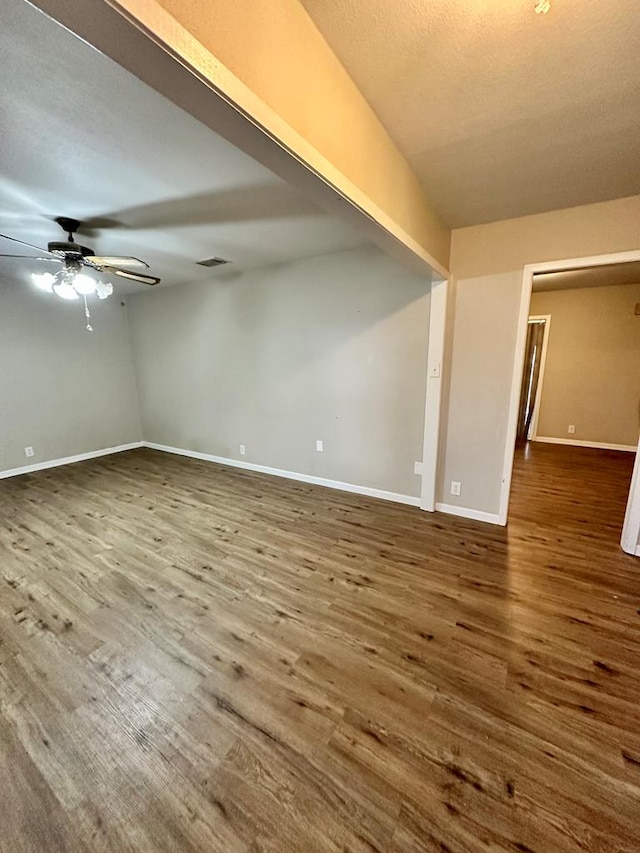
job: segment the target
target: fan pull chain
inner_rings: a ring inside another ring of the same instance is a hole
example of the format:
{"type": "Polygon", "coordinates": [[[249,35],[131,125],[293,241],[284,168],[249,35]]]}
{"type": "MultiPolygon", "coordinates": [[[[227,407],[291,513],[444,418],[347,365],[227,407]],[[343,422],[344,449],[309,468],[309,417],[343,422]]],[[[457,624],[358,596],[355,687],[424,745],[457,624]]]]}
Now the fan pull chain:
{"type": "Polygon", "coordinates": [[[87,301],[86,295],[83,295],[85,312],[85,316],[87,320],[86,329],[91,332],[94,330],[90,322],[90,314],[88,306],[87,301]]]}

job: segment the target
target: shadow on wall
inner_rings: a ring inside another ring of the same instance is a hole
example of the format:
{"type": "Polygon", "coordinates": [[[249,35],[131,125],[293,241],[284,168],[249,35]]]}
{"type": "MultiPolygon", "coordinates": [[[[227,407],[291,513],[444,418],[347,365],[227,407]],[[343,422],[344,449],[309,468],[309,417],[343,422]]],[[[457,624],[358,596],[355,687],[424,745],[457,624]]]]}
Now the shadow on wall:
{"type": "MultiPolygon", "coordinates": [[[[212,280],[137,294],[126,299],[132,310],[157,311],[159,321],[169,308],[172,319],[165,340],[167,347],[181,348],[189,341],[202,340],[204,346],[200,353],[215,356],[238,350],[239,337],[243,342],[239,355],[244,363],[259,373],[266,365],[286,372],[303,370],[312,362],[325,359],[342,347],[354,345],[361,336],[382,334],[388,346],[378,351],[369,348],[365,357],[370,365],[386,356],[392,357],[412,343],[408,330],[421,336],[425,360],[428,342],[430,284],[427,280],[405,269],[373,247],[363,249],[349,250],[243,272],[230,269],[217,274],[212,280]],[[396,325],[404,328],[405,336],[395,335],[396,325]]],[[[227,359],[216,360],[216,368],[228,371],[231,367],[227,359]]]]}

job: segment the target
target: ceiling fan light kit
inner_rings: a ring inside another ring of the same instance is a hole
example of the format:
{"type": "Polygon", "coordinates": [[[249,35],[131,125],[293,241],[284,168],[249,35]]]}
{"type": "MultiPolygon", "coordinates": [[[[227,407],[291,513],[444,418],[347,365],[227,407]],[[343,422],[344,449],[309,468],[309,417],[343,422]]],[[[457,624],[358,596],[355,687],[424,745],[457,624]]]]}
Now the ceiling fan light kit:
{"type": "Polygon", "coordinates": [[[4,238],[46,254],[49,257],[32,257],[24,255],[0,255],[0,257],[22,258],[40,262],[59,262],[63,267],[55,274],[48,272],[31,274],[33,284],[43,292],[52,293],[67,301],[83,300],[88,331],[93,331],[86,297],[95,295],[102,301],[113,294],[114,288],[111,282],[93,278],[85,273],[85,269],[92,270],[99,274],[107,273],[149,285],[155,285],[161,280],[157,277],[121,268],[120,264],[129,267],[148,268],[148,264],[135,257],[103,256],[95,255],[91,248],[76,243],[74,236],[81,224],[78,220],[62,217],[55,219],[67,234],[68,240],[64,242],[58,241],[49,242],[46,250],[7,235],[0,234],[4,238]]]}

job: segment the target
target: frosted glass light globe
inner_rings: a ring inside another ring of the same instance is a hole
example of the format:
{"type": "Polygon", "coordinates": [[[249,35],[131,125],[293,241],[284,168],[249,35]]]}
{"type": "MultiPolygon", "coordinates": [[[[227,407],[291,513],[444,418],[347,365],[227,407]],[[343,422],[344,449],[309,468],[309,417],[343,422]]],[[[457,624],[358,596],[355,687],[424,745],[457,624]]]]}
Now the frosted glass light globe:
{"type": "Polygon", "coordinates": [[[54,275],[45,271],[44,273],[32,273],[31,276],[33,283],[41,290],[49,293],[53,292],[53,285],[56,279],[54,275]]]}
{"type": "Polygon", "coordinates": [[[73,280],[73,287],[76,292],[81,295],[89,295],[95,293],[97,284],[96,281],[89,276],[82,273],[78,273],[73,280]]]}
{"type": "Polygon", "coordinates": [[[58,297],[68,300],[75,300],[79,299],[79,296],[72,285],[63,281],[63,282],[53,285],[53,290],[58,297]]]}
{"type": "Polygon", "coordinates": [[[99,299],[105,299],[110,296],[113,292],[113,285],[109,282],[96,282],[96,293],[99,299]]]}

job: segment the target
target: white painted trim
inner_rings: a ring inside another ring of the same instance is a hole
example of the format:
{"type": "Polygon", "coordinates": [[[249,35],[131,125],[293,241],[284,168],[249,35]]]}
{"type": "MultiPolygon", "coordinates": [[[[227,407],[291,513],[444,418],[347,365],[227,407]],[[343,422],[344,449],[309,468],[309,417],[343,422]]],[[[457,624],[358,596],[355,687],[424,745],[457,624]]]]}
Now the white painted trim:
{"type": "Polygon", "coordinates": [[[148,442],[143,442],[143,446],[155,450],[223,465],[257,472],[362,495],[370,497],[409,505],[417,507],[420,505],[420,498],[374,488],[347,483],[310,475],[293,472],[239,460],[148,442]]]}
{"type": "MultiPolygon", "coordinates": [[[[612,264],[640,261],[640,250],[632,251],[530,264],[524,265],[522,282],[514,363],[511,386],[509,414],[507,423],[499,513],[500,524],[507,524],[507,519],[515,448],[521,381],[524,359],[527,329],[533,278],[534,273],[560,271],[612,264]]],[[[637,489],[640,493],[640,482],[637,489]]]]}
{"type": "Polygon", "coordinates": [[[433,512],[436,507],[437,470],[439,443],[444,356],[447,303],[449,287],[448,280],[432,282],[430,293],[430,312],[424,425],[420,509],[433,512]]]}
{"type": "Polygon", "coordinates": [[[534,412],[528,435],[529,440],[535,440],[537,435],[537,431],[542,397],[542,393],[550,333],[551,321],[551,315],[529,315],[529,321],[536,320],[544,320],[544,325],[543,340],[538,383],[534,404],[534,412]]]}
{"type": "Polygon", "coordinates": [[[142,440],[128,444],[107,448],[67,457],[41,462],[12,469],[7,469],[0,472],[0,479],[8,478],[51,468],[75,463],[134,449],[144,446],[142,440]]]}
{"type": "Polygon", "coordinates": [[[556,272],[581,269],[597,266],[603,266],[613,264],[632,262],[636,262],[640,260],[640,249],[623,252],[551,261],[534,263],[525,265],[525,269],[529,269],[534,273],[556,272]]]}
{"type": "Polygon", "coordinates": [[[637,449],[635,445],[626,445],[603,442],[598,442],[552,437],[539,436],[534,439],[536,442],[553,444],[574,446],[586,448],[601,449],[620,451],[636,452],[637,449]]]}
{"type": "Polygon", "coordinates": [[[630,488],[629,499],[627,505],[620,543],[624,552],[640,557],[640,441],[639,441],[630,488]]]}
{"type": "Polygon", "coordinates": [[[529,311],[533,276],[533,271],[529,266],[525,266],[523,273],[522,291],[519,311],[515,352],[510,395],[510,406],[507,426],[505,450],[499,509],[499,516],[500,524],[506,525],[515,447],[519,406],[528,324],[529,311]]]}
{"type": "Polygon", "coordinates": [[[469,508],[443,503],[436,503],[435,507],[436,511],[469,519],[497,525],[501,524],[498,514],[489,513],[469,508]]]}

